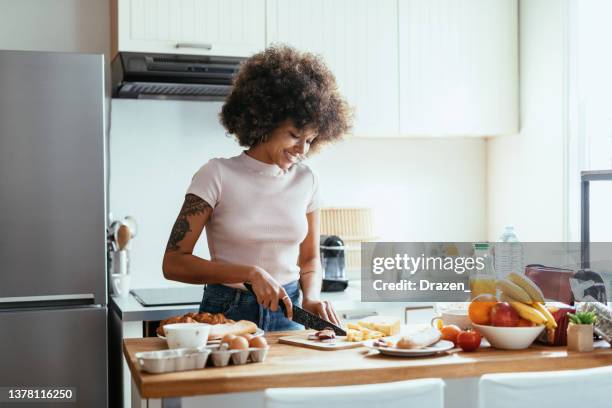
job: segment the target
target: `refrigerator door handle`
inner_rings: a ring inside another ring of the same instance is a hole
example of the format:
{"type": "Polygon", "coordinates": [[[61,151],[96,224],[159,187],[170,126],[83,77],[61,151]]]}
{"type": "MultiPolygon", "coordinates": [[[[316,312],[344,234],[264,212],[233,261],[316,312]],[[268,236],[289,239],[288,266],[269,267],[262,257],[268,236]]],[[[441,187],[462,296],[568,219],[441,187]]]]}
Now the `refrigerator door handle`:
{"type": "Polygon", "coordinates": [[[17,297],[0,297],[0,310],[34,308],[41,308],[73,306],[94,305],[94,294],[67,294],[65,295],[33,296],[17,297]]]}

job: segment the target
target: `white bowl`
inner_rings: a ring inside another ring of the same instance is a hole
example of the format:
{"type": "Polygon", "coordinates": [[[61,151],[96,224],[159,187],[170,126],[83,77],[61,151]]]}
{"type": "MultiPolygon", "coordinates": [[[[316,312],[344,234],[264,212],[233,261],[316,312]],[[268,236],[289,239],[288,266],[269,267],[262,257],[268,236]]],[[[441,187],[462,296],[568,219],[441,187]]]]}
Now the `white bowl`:
{"type": "Polygon", "coordinates": [[[169,324],[164,326],[164,330],[166,337],[167,344],[170,349],[183,348],[195,348],[206,345],[211,325],[203,323],[177,323],[175,324],[169,324]]]}
{"type": "Polygon", "coordinates": [[[483,325],[473,324],[474,328],[482,334],[494,348],[515,350],[528,348],[543,330],[544,326],[543,325],[528,327],[503,327],[483,325]]]}

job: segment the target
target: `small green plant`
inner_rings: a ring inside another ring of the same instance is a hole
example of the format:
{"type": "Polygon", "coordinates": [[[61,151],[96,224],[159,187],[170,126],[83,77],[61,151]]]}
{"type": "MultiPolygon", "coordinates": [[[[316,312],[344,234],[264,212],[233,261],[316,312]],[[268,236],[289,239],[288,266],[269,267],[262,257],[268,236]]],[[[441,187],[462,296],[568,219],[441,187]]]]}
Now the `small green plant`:
{"type": "Polygon", "coordinates": [[[576,324],[592,324],[596,321],[596,317],[595,313],[591,312],[578,312],[574,314],[568,312],[568,316],[569,318],[571,323],[576,324]]]}

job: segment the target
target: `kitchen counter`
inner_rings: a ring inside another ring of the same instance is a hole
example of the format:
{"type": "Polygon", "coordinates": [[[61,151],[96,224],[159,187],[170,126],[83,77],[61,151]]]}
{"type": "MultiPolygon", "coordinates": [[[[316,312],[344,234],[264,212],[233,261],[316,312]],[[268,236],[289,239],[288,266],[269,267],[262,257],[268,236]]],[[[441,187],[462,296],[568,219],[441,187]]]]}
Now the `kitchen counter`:
{"type": "MultiPolygon", "coordinates": [[[[200,303],[188,305],[160,306],[145,307],[131,295],[124,297],[111,296],[111,306],[121,320],[125,322],[130,321],[159,321],[174,316],[197,311],[200,303]]],[[[344,310],[356,308],[359,306],[361,294],[359,282],[353,282],[344,292],[325,292],[321,294],[322,299],[331,301],[337,310],[344,310]]]]}
{"type": "MultiPolygon", "coordinates": [[[[361,302],[361,282],[357,280],[355,281],[350,281],[348,288],[342,292],[325,292],[321,293],[321,298],[332,302],[336,311],[344,315],[343,319],[350,320],[353,315],[359,317],[372,314],[382,309],[396,309],[398,316],[401,315],[406,307],[418,309],[425,307],[432,307],[433,302],[399,302],[361,302]]],[[[111,300],[110,305],[122,322],[128,322],[159,321],[174,316],[197,311],[200,304],[187,305],[146,307],[141,304],[131,295],[124,297],[111,296],[111,300]]]]}
{"type": "Polygon", "coordinates": [[[525,350],[510,351],[482,348],[476,352],[469,353],[453,350],[436,357],[408,358],[387,357],[362,347],[345,350],[324,351],[276,343],[278,338],[295,332],[282,332],[266,334],[271,348],[265,362],[220,368],[213,368],[155,375],[139,372],[134,354],[138,352],[167,349],[165,341],[155,338],[124,340],[123,349],[135,384],[141,398],[168,398],[261,390],[272,387],[330,386],[378,383],[430,377],[449,378],[475,377],[488,373],[541,371],[588,368],[612,364],[612,350],[606,342],[597,342],[594,352],[580,353],[567,352],[565,348],[535,345],[525,350]]]}
{"type": "Polygon", "coordinates": [[[117,314],[121,321],[126,322],[159,321],[170,317],[198,311],[199,304],[183,305],[161,306],[145,307],[131,295],[124,297],[111,296],[110,306],[117,314]]]}
{"type": "MultiPolygon", "coordinates": [[[[111,363],[109,368],[112,373],[114,388],[122,390],[124,404],[124,408],[130,408],[131,383],[129,367],[121,355],[122,339],[141,338],[150,330],[148,322],[153,322],[198,310],[199,304],[185,305],[144,307],[130,294],[128,297],[111,296],[109,309],[111,309],[109,330],[111,334],[111,344],[109,356],[111,363]]],[[[428,323],[433,316],[432,303],[361,302],[361,281],[350,281],[348,288],[342,292],[325,292],[321,294],[322,299],[331,301],[339,316],[344,322],[355,321],[365,316],[376,314],[394,316],[405,322],[418,323],[428,323]]]]}

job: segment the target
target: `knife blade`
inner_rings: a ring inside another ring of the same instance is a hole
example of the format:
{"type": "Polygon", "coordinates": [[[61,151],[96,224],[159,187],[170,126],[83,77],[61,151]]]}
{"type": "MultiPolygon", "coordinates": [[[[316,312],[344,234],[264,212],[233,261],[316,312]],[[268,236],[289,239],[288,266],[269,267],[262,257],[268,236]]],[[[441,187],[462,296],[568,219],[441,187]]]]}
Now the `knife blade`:
{"type": "MultiPolygon", "coordinates": [[[[340,327],[314,314],[309,312],[302,308],[294,304],[292,306],[293,316],[292,321],[303,325],[307,328],[318,330],[332,329],[336,335],[343,336],[347,335],[346,331],[340,327]]],[[[287,315],[285,303],[279,301],[279,306],[285,315],[287,315]]],[[[244,283],[244,285],[254,296],[255,294],[250,283],[244,283]]]]}

